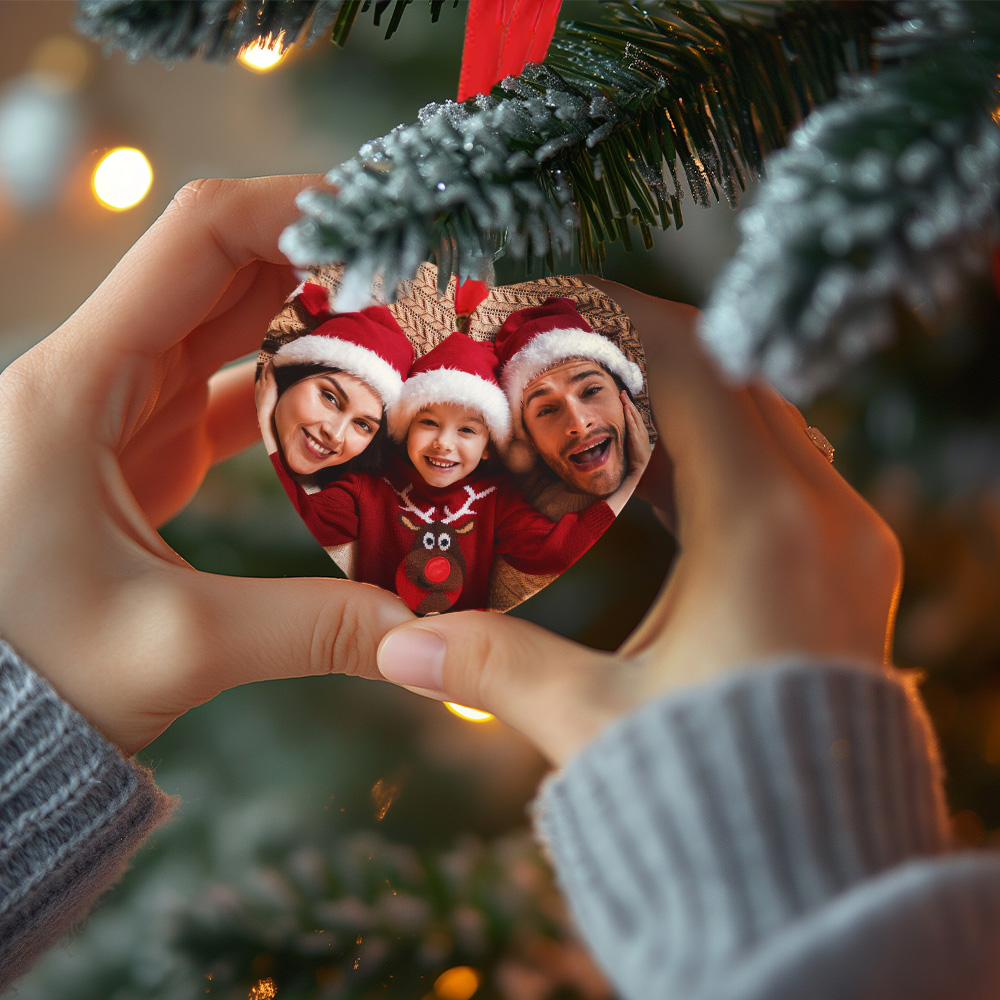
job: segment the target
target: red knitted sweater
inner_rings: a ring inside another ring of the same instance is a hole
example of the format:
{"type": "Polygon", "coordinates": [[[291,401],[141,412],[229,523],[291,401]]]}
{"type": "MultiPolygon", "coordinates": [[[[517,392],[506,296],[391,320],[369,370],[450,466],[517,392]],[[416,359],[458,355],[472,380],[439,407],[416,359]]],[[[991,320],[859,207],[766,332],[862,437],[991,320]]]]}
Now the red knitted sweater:
{"type": "Polygon", "coordinates": [[[316,493],[307,493],[289,474],[278,452],[271,459],[285,490],[312,534],[325,547],[358,540],[355,578],[397,592],[417,614],[485,607],[491,566],[497,554],[523,573],[541,575],[563,572],[582,556],[615,519],[612,509],[602,500],[553,522],[525,501],[510,478],[502,475],[472,475],[446,488],[428,486],[407,461],[393,455],[383,475],[350,473],[316,493]]]}

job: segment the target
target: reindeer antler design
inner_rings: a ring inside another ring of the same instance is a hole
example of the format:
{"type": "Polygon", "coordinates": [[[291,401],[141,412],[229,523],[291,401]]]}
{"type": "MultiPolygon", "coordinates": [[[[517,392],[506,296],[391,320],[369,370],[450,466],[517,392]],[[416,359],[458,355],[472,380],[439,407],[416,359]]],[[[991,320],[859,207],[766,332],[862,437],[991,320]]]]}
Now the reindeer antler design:
{"type": "Polygon", "coordinates": [[[450,524],[465,514],[471,512],[471,504],[477,500],[483,498],[496,490],[496,485],[491,486],[481,493],[477,493],[472,486],[466,485],[464,488],[468,496],[460,509],[452,513],[447,506],[443,508],[447,516],[442,519],[441,523],[450,524]]]}
{"type": "Polygon", "coordinates": [[[384,480],[403,503],[402,509],[417,515],[425,523],[431,523],[438,507],[434,506],[430,507],[428,511],[422,511],[413,504],[409,497],[414,484],[410,484],[402,491],[396,490],[388,478],[383,477],[384,480]]]}

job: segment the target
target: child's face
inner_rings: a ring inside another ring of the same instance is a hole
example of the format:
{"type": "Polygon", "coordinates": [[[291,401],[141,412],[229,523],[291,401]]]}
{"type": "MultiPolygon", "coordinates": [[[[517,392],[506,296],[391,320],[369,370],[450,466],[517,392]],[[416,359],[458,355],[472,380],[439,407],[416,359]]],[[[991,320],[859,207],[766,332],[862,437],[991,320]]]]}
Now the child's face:
{"type": "Polygon", "coordinates": [[[417,412],[410,423],[406,444],[407,455],[422,478],[431,486],[446,487],[467,476],[475,470],[480,461],[488,457],[489,434],[481,417],[476,412],[456,404],[447,403],[428,406],[417,412]]]}
{"type": "Polygon", "coordinates": [[[358,378],[343,372],[333,372],[307,377],[287,388],[278,398],[274,412],[275,431],[286,463],[295,474],[310,475],[323,468],[341,464],[360,454],[372,440],[383,418],[383,410],[380,398],[373,390],[358,378]]]}

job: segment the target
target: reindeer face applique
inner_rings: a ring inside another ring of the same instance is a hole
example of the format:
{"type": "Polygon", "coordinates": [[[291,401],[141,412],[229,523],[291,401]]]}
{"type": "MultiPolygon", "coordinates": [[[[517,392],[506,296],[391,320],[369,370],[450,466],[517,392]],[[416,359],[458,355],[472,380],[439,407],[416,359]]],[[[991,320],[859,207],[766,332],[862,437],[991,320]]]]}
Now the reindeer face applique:
{"type": "Polygon", "coordinates": [[[397,585],[400,574],[412,585],[426,592],[418,606],[412,609],[419,615],[444,612],[450,610],[461,591],[465,578],[466,566],[457,536],[468,534],[475,527],[475,520],[469,521],[460,528],[455,528],[441,521],[420,524],[414,523],[405,513],[399,515],[400,522],[415,534],[413,546],[397,572],[397,585]]]}
{"type": "Polygon", "coordinates": [[[465,503],[454,513],[445,506],[443,517],[437,517],[437,506],[422,511],[409,500],[410,487],[395,493],[403,503],[403,511],[398,515],[399,523],[414,534],[413,545],[396,571],[396,592],[417,615],[439,614],[451,610],[461,593],[466,577],[467,567],[458,539],[473,531],[477,522],[474,518],[455,528],[454,522],[473,512],[472,504],[495,490],[495,485],[480,493],[467,485],[465,503]]]}

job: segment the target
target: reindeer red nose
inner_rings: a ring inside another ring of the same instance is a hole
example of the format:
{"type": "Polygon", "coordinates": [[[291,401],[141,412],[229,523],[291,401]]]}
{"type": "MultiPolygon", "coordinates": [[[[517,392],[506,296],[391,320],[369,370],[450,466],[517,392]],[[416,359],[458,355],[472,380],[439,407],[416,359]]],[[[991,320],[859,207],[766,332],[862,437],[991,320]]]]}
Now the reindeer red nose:
{"type": "Polygon", "coordinates": [[[426,578],[432,583],[440,583],[447,579],[451,571],[451,564],[447,558],[440,556],[435,556],[428,560],[424,570],[426,578]]]}

